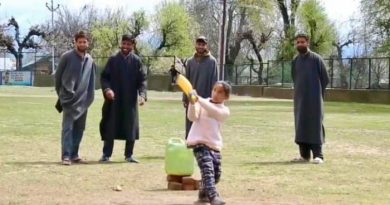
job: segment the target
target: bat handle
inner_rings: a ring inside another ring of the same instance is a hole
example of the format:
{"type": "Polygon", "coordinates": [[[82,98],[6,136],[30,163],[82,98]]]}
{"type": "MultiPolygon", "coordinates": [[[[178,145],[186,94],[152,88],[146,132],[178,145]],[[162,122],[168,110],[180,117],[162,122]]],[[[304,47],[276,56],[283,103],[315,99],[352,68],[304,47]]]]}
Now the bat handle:
{"type": "Polygon", "coordinates": [[[190,92],[189,97],[190,101],[193,103],[197,102],[198,98],[195,94],[191,93],[190,92]]]}

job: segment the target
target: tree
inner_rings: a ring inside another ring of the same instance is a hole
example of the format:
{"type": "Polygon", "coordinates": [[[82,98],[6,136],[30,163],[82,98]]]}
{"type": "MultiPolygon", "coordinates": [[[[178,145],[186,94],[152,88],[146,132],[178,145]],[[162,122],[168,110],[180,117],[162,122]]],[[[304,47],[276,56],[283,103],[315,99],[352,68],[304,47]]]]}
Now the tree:
{"type": "Polygon", "coordinates": [[[208,42],[209,48],[212,54],[217,57],[219,53],[218,51],[219,45],[219,35],[221,11],[220,5],[222,4],[218,1],[202,0],[181,0],[186,9],[188,13],[192,18],[191,27],[193,28],[190,33],[194,36],[203,35],[208,38],[208,42]]]}
{"type": "Polygon", "coordinates": [[[35,36],[44,38],[46,34],[42,31],[36,26],[35,27],[31,27],[27,35],[22,39],[21,40],[20,34],[20,30],[18,22],[16,21],[14,17],[12,17],[9,21],[8,25],[6,26],[13,27],[15,32],[13,37],[2,34],[2,31],[0,34],[0,46],[4,46],[9,52],[15,56],[16,62],[16,67],[18,71],[22,68],[23,50],[24,49],[37,49],[42,47],[32,39],[35,36]]]}
{"type": "Polygon", "coordinates": [[[263,80],[262,78],[263,68],[263,58],[261,51],[266,47],[266,43],[270,38],[272,31],[273,24],[266,21],[272,19],[272,13],[273,9],[269,1],[259,0],[251,1],[245,0],[241,0],[234,4],[232,2],[228,10],[228,21],[227,38],[229,42],[226,58],[228,78],[231,79],[233,72],[233,66],[238,58],[244,59],[243,50],[251,50],[245,56],[252,64],[256,61],[258,66],[251,66],[251,68],[258,76],[258,83],[262,84],[263,80]],[[235,33],[235,35],[230,35],[231,33],[235,33]],[[242,43],[248,40],[248,43],[242,43]],[[269,31],[267,35],[265,31],[269,31]]]}
{"type": "Polygon", "coordinates": [[[243,38],[249,41],[250,45],[252,46],[253,52],[255,55],[258,62],[258,69],[256,69],[254,65],[250,68],[257,74],[258,78],[258,83],[259,85],[263,84],[263,77],[262,75],[264,67],[263,58],[261,54],[261,50],[265,47],[265,45],[270,38],[271,37],[272,29],[268,34],[262,33],[258,36],[260,37],[256,37],[256,33],[255,35],[252,30],[243,33],[243,38]]]}
{"type": "Polygon", "coordinates": [[[7,26],[0,24],[0,47],[4,47],[7,45],[5,45],[8,41],[8,40],[5,33],[5,27],[7,26]]]}
{"type": "Polygon", "coordinates": [[[369,36],[374,48],[379,55],[390,55],[390,1],[386,0],[361,0],[361,10],[363,14],[363,20],[370,31],[370,36],[369,36]]]}
{"type": "MultiPolygon", "coordinates": [[[[227,27],[226,32],[226,55],[225,59],[226,79],[231,79],[233,75],[235,64],[240,63],[244,63],[248,60],[244,51],[253,50],[252,54],[255,59],[259,59],[255,56],[261,56],[260,52],[262,49],[257,50],[257,55],[256,50],[250,43],[244,43],[250,35],[257,45],[259,45],[261,33],[267,33],[273,25],[272,21],[266,21],[271,19],[273,15],[273,4],[266,0],[240,0],[236,1],[229,1],[227,7],[227,14],[226,23],[227,27]],[[260,35],[253,35],[259,33],[260,35]],[[252,33],[251,35],[247,34],[252,33]]],[[[185,1],[187,9],[196,21],[202,34],[209,37],[209,47],[216,56],[219,54],[218,49],[221,18],[221,1],[191,0],[193,1],[185,1]]]]}
{"type": "MultiPolygon", "coordinates": [[[[69,7],[61,6],[57,13],[56,17],[54,21],[54,28],[52,28],[49,21],[42,25],[45,30],[49,31],[49,35],[46,38],[47,41],[54,43],[56,49],[55,53],[58,56],[70,49],[74,48],[74,34],[81,30],[91,31],[94,24],[97,21],[99,14],[98,10],[92,5],[84,5],[81,9],[75,10],[71,10],[69,7]]],[[[94,45],[93,42],[90,42],[90,49],[93,49],[94,45]]]]}
{"type": "Polygon", "coordinates": [[[157,39],[155,51],[155,54],[172,55],[180,57],[187,57],[193,54],[193,42],[190,33],[190,24],[192,21],[189,15],[185,9],[182,5],[176,2],[164,2],[159,5],[155,18],[156,26],[156,33],[155,38],[157,39]]]}
{"type": "MultiPolygon", "coordinates": [[[[187,0],[186,5],[187,9],[196,22],[194,25],[197,26],[200,34],[208,37],[209,41],[208,46],[214,56],[218,58],[219,54],[219,48],[220,28],[222,11],[221,6],[222,6],[220,1],[199,0],[187,0]]],[[[227,8],[226,28],[227,26],[226,33],[225,68],[227,72],[225,72],[226,76],[229,80],[233,73],[235,61],[240,54],[242,39],[241,35],[243,31],[244,27],[247,23],[247,14],[246,9],[239,6],[241,1],[230,1],[227,8]]]]}
{"type": "Polygon", "coordinates": [[[337,59],[339,67],[339,72],[341,87],[343,88],[347,88],[348,86],[348,78],[347,80],[348,72],[348,68],[345,67],[343,61],[343,48],[348,46],[354,42],[352,40],[348,40],[344,42],[337,41],[336,43],[335,41],[332,43],[335,48],[336,48],[337,52],[337,59]]]}
{"type": "Polygon", "coordinates": [[[300,6],[301,0],[276,0],[277,6],[281,15],[282,21],[283,19],[283,35],[280,36],[280,44],[278,47],[278,58],[284,60],[291,60],[295,54],[294,41],[294,39],[296,31],[296,19],[299,6],[300,6]]]}
{"type": "Polygon", "coordinates": [[[318,0],[306,0],[301,6],[299,10],[299,21],[302,26],[303,30],[310,36],[310,49],[320,54],[325,56],[329,56],[332,52],[333,43],[336,41],[336,31],[334,25],[330,21],[327,16],[324,9],[318,0]]]}
{"type": "Polygon", "coordinates": [[[225,67],[227,71],[227,78],[230,79],[233,74],[233,66],[237,58],[240,53],[241,48],[241,44],[244,39],[244,26],[246,26],[248,22],[247,19],[247,13],[246,8],[239,8],[237,5],[231,4],[228,9],[227,28],[227,46],[225,58],[226,65],[225,67]],[[234,28],[234,24],[235,26],[237,28],[234,28]],[[231,34],[235,33],[235,35],[231,34]]]}
{"type": "MultiPolygon", "coordinates": [[[[105,15],[99,18],[99,20],[94,23],[91,33],[92,33],[94,44],[94,48],[91,53],[96,56],[103,57],[107,57],[112,55],[116,51],[117,51],[120,45],[122,34],[129,34],[136,38],[144,32],[147,28],[149,23],[147,20],[146,15],[144,11],[138,11],[133,13],[130,17],[126,16],[126,12],[122,9],[118,9],[116,10],[106,10],[105,15]]],[[[140,51],[136,48],[137,55],[140,51]]]]}

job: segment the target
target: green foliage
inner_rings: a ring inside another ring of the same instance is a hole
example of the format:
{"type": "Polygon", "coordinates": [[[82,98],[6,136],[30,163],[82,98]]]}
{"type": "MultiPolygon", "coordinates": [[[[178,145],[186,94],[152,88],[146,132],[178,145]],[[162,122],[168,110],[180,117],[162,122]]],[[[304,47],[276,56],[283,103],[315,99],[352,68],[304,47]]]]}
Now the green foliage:
{"type": "Polygon", "coordinates": [[[361,0],[361,8],[363,15],[363,20],[369,28],[370,32],[369,36],[371,43],[374,47],[376,53],[379,54],[390,55],[390,1],[386,0],[361,0]]]}
{"type": "Polygon", "coordinates": [[[275,12],[272,1],[264,0],[239,0],[237,6],[238,7],[242,9],[245,9],[249,20],[250,28],[254,30],[255,31],[262,32],[266,28],[268,28],[274,26],[273,22],[277,22],[275,16],[273,12],[275,12]]]}
{"type": "Polygon", "coordinates": [[[126,17],[125,11],[121,9],[113,12],[108,12],[107,15],[100,20],[95,22],[92,29],[92,34],[94,43],[94,47],[92,51],[94,56],[105,57],[110,56],[116,52],[120,46],[121,38],[122,34],[129,34],[135,37],[139,36],[144,30],[148,28],[149,23],[146,18],[145,11],[140,11],[134,12],[130,17],[126,17]]]}
{"type": "Polygon", "coordinates": [[[330,21],[326,13],[319,0],[306,0],[301,6],[298,11],[299,21],[304,31],[305,32],[310,35],[311,40],[310,41],[310,49],[322,55],[326,56],[331,54],[332,50],[332,43],[335,42],[337,34],[334,25],[330,21]]]}
{"type": "Polygon", "coordinates": [[[104,25],[104,22],[100,22],[95,24],[92,30],[93,41],[95,42],[95,46],[93,50],[92,49],[92,54],[95,56],[101,57],[106,56],[110,56],[115,53],[114,52],[118,50],[119,45],[120,41],[119,37],[119,33],[123,33],[123,29],[125,25],[121,23],[121,25],[117,26],[116,29],[115,29],[108,25],[104,25]]]}
{"type": "Polygon", "coordinates": [[[296,31],[295,27],[291,27],[287,32],[287,36],[281,40],[280,44],[278,47],[278,59],[283,60],[291,60],[296,55],[295,42],[294,38],[295,36],[296,31]]]}
{"type": "Polygon", "coordinates": [[[158,8],[156,16],[156,21],[158,29],[160,42],[157,50],[160,54],[167,55],[174,55],[180,57],[187,57],[193,54],[193,45],[190,34],[191,28],[192,20],[184,7],[180,4],[176,2],[163,2],[158,8]]]}

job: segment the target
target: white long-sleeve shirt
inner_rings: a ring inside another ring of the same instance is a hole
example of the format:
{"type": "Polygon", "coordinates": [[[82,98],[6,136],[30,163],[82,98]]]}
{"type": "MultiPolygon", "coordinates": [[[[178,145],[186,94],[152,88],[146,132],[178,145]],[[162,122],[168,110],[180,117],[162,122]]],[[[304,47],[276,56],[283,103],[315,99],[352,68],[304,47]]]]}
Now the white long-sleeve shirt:
{"type": "Polygon", "coordinates": [[[219,151],[221,150],[223,145],[221,133],[221,126],[223,122],[227,119],[230,114],[230,109],[223,104],[217,104],[210,102],[210,98],[207,99],[199,97],[197,103],[193,104],[189,104],[188,113],[188,119],[193,122],[189,133],[187,139],[187,146],[191,147],[199,144],[203,144],[214,150],[219,151]]]}

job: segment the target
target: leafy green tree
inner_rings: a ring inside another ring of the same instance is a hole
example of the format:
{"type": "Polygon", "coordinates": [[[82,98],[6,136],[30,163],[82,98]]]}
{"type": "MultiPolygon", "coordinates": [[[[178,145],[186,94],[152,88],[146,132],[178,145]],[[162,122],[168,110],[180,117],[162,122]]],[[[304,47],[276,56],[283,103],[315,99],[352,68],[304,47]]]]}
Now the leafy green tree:
{"type": "Polygon", "coordinates": [[[155,55],[172,55],[177,56],[181,58],[187,57],[193,54],[194,48],[191,33],[191,25],[193,21],[187,12],[184,6],[177,2],[169,2],[165,1],[158,6],[157,11],[155,18],[156,26],[156,35],[154,36],[156,48],[155,51],[155,55]]]}
{"type": "Polygon", "coordinates": [[[303,29],[310,37],[310,49],[324,56],[329,56],[332,52],[333,48],[333,44],[337,38],[337,34],[336,30],[334,26],[330,21],[326,14],[324,9],[319,0],[308,0],[303,2],[301,6],[298,11],[299,21],[303,29]]]}
{"type": "MultiPolygon", "coordinates": [[[[129,17],[126,16],[126,12],[122,9],[116,10],[106,10],[106,13],[99,20],[95,22],[92,28],[92,33],[94,45],[92,52],[93,56],[106,57],[110,56],[117,51],[120,45],[122,34],[129,34],[136,38],[144,32],[148,27],[149,23],[147,19],[144,11],[139,11],[135,12],[129,17]]],[[[136,54],[140,51],[136,49],[136,54]]]]}

